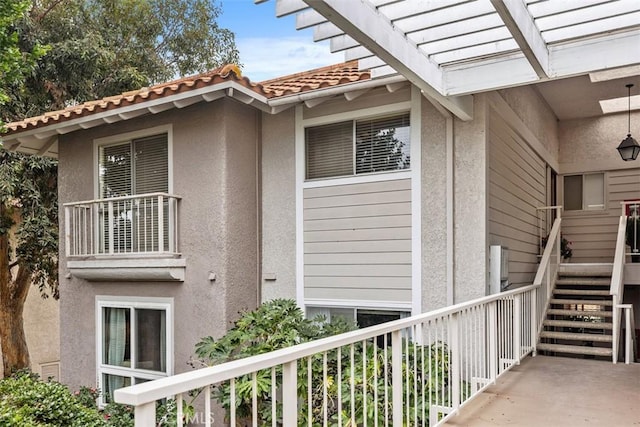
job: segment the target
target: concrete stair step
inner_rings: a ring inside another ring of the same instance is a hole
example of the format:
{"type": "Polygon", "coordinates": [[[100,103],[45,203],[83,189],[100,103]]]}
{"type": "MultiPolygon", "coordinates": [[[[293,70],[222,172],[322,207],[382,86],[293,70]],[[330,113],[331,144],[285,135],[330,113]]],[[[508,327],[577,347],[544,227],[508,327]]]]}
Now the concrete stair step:
{"type": "Polygon", "coordinates": [[[542,331],[540,335],[542,338],[557,339],[577,341],[604,342],[612,342],[612,335],[581,333],[560,332],[550,331],[542,331]]]}
{"type": "Polygon", "coordinates": [[[562,263],[559,267],[559,275],[564,276],[574,276],[579,277],[590,276],[609,277],[612,275],[613,265],[612,263],[562,263]]]}
{"type": "Polygon", "coordinates": [[[562,320],[546,319],[542,322],[544,326],[555,327],[577,328],[588,329],[607,329],[611,330],[613,326],[611,322],[594,322],[578,321],[562,320]]]}
{"type": "Polygon", "coordinates": [[[579,299],[562,299],[554,298],[550,300],[550,304],[572,304],[581,305],[586,304],[590,305],[611,306],[614,304],[611,300],[601,300],[579,299]]]}
{"type": "Polygon", "coordinates": [[[579,289],[569,289],[557,288],[552,292],[556,295],[569,295],[592,296],[605,296],[609,298],[610,294],[609,290],[599,290],[587,289],[583,290],[579,289]]]}
{"type": "Polygon", "coordinates": [[[556,285],[567,286],[597,286],[610,287],[611,281],[610,276],[609,278],[603,277],[561,277],[556,280],[556,285]]]}
{"type": "Polygon", "coordinates": [[[554,309],[548,309],[546,314],[553,315],[578,316],[585,316],[608,317],[612,317],[612,311],[592,310],[576,310],[554,309]]]}
{"type": "Polygon", "coordinates": [[[612,356],[612,349],[610,348],[597,347],[564,345],[556,344],[542,343],[537,344],[537,351],[546,351],[560,353],[577,354],[582,355],[605,356],[612,356]]]}

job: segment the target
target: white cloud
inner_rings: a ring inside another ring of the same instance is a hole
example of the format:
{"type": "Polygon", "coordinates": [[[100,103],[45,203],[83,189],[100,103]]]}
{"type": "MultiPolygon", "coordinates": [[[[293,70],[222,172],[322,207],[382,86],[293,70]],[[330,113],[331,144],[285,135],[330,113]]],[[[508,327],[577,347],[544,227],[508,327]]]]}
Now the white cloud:
{"type": "Polygon", "coordinates": [[[241,38],[236,40],[236,44],[240,52],[240,60],[243,65],[243,75],[250,78],[252,82],[257,82],[294,73],[343,62],[345,56],[341,53],[332,54],[327,43],[315,43],[307,37],[261,38],[241,38]]]}

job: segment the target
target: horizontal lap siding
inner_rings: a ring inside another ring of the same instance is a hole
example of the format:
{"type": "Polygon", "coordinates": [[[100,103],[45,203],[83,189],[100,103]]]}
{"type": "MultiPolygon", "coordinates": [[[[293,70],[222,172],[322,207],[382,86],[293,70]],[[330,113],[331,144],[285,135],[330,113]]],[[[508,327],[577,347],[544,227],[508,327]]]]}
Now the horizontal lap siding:
{"type": "Polygon", "coordinates": [[[605,196],[607,207],[604,211],[582,212],[576,213],[566,212],[563,219],[563,233],[571,243],[573,253],[572,262],[612,262],[615,250],[615,242],[621,209],[621,201],[638,199],[640,195],[640,170],[636,169],[608,171],[605,177],[605,196]]]}
{"type": "Polygon", "coordinates": [[[545,205],[546,166],[543,160],[516,134],[504,122],[499,116],[493,114],[490,119],[489,170],[489,228],[491,244],[498,244],[509,248],[509,283],[516,285],[532,283],[537,268],[538,260],[538,224],[536,208],[545,205]]]}
{"type": "Polygon", "coordinates": [[[310,188],[304,189],[304,268],[305,298],[336,300],[395,302],[411,302],[411,179],[388,181],[310,188]]]}

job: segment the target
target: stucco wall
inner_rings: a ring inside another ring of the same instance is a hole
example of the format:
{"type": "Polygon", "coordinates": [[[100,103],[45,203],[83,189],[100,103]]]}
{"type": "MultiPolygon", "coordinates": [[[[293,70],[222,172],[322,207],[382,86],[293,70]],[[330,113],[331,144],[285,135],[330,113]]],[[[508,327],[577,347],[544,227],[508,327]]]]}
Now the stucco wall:
{"type": "Polygon", "coordinates": [[[543,146],[555,157],[558,155],[560,145],[558,135],[558,120],[553,112],[544,99],[533,86],[523,86],[497,91],[520,119],[524,123],[543,146]]]}
{"type": "Polygon", "coordinates": [[[466,122],[456,119],[454,123],[455,189],[455,224],[454,228],[455,238],[455,279],[454,302],[458,303],[483,296],[486,292],[487,268],[488,263],[487,188],[488,159],[486,129],[486,101],[483,94],[474,95],[474,120],[466,122]]]}
{"type": "Polygon", "coordinates": [[[277,115],[264,114],[262,124],[262,269],[262,301],[278,298],[296,298],[296,235],[295,152],[295,110],[291,109],[277,115]],[[275,280],[265,280],[265,277],[275,275],[275,280]]]}
{"type": "Polygon", "coordinates": [[[59,195],[60,203],[94,198],[93,139],[173,123],[173,193],[182,197],[179,206],[179,232],[180,250],[187,263],[185,281],[181,283],[92,283],[73,277],[67,279],[66,261],[62,244],[60,261],[61,321],[61,350],[62,380],[72,387],[96,383],[95,295],[174,297],[174,373],[190,370],[186,363],[193,352],[194,344],[205,335],[221,336],[237,316],[238,309],[255,307],[257,294],[256,139],[256,114],[254,110],[228,100],[221,100],[211,104],[200,104],[181,110],[176,110],[112,125],[64,135],[60,140],[59,195]],[[214,283],[208,280],[210,272],[216,275],[214,283]]]}
{"type": "Polygon", "coordinates": [[[447,260],[446,199],[446,119],[422,96],[422,126],[421,133],[422,155],[421,187],[422,211],[422,310],[427,311],[446,306],[447,302],[447,288],[446,265],[447,260]]]}

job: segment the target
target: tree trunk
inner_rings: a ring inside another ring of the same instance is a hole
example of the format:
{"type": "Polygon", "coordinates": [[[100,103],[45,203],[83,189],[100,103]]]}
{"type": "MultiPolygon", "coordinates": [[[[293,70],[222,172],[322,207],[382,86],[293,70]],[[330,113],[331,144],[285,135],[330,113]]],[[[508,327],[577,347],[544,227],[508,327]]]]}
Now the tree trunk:
{"type": "Polygon", "coordinates": [[[29,271],[18,264],[18,270],[13,281],[9,261],[9,238],[7,234],[0,236],[0,347],[2,351],[3,367],[4,376],[10,375],[13,371],[30,367],[30,359],[24,331],[23,312],[24,304],[29,290],[31,275],[29,271]]]}
{"type": "Polygon", "coordinates": [[[0,302],[0,343],[2,350],[3,368],[5,376],[10,375],[13,371],[30,367],[30,360],[29,353],[24,332],[23,314],[24,300],[14,299],[7,300],[3,298],[0,302]]]}

